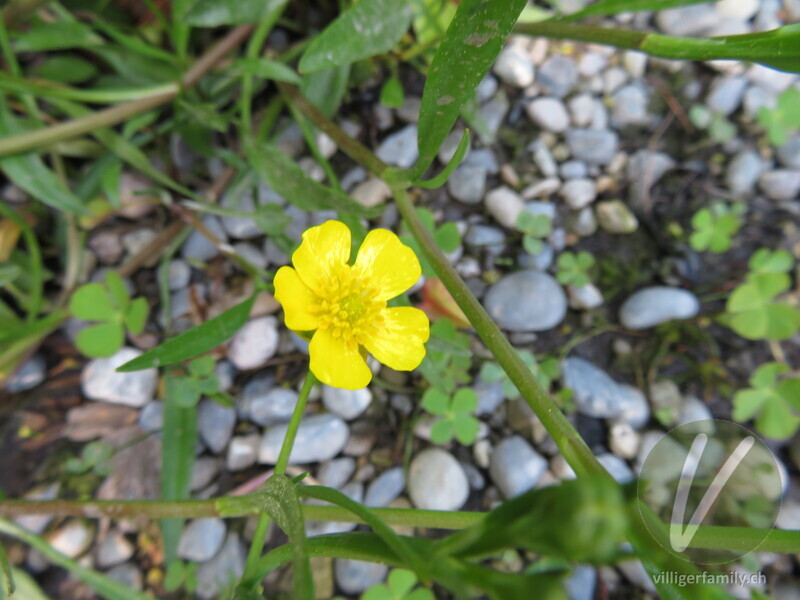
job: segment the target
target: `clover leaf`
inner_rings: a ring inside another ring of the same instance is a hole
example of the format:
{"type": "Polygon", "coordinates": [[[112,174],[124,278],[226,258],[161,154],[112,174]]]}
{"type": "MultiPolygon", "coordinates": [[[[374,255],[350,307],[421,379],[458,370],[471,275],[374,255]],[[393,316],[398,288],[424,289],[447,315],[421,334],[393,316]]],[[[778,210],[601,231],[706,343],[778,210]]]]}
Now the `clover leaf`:
{"type": "Polygon", "coordinates": [[[540,253],[543,248],[543,244],[542,240],[550,234],[552,228],[552,224],[549,218],[545,215],[535,215],[527,211],[523,211],[517,216],[516,227],[523,235],[523,248],[530,254],[534,255],[540,253]]]}
{"type": "Polygon", "coordinates": [[[430,414],[440,417],[434,424],[431,430],[431,440],[436,443],[441,444],[449,443],[454,437],[461,443],[467,446],[475,442],[479,428],[479,421],[473,415],[478,403],[478,398],[474,391],[468,388],[463,388],[459,390],[451,397],[434,388],[429,388],[422,398],[422,405],[430,414]]]}
{"type": "Polygon", "coordinates": [[[97,323],[79,332],[76,338],[76,344],[81,352],[90,357],[107,357],[116,353],[124,343],[126,329],[131,335],[138,335],[144,328],[149,310],[146,299],[141,297],[131,301],[122,278],[116,271],[107,271],[103,284],[91,283],[83,285],[74,292],[70,301],[70,311],[74,317],[87,321],[97,323]]]}
{"type": "Polygon", "coordinates": [[[762,107],[758,113],[758,123],[765,128],[767,136],[771,144],[775,146],[781,146],[787,142],[789,133],[794,130],[800,128],[800,90],[789,88],[780,95],[774,108],[762,107]]]}
{"type": "Polygon", "coordinates": [[[219,381],[214,371],[215,361],[212,356],[206,355],[192,360],[189,364],[187,374],[169,374],[165,381],[168,398],[182,408],[190,408],[197,405],[202,396],[207,396],[224,405],[230,404],[226,394],[219,392],[219,381]]]}
{"type": "Polygon", "coordinates": [[[417,577],[413,572],[403,569],[395,569],[390,572],[386,583],[373,586],[361,595],[361,600],[434,600],[434,595],[430,590],[423,588],[414,588],[417,583],[417,577]]]}
{"type": "Polygon", "coordinates": [[[756,418],[755,425],[759,432],[768,437],[776,439],[786,439],[794,435],[800,425],[800,378],[791,378],[779,380],[779,375],[789,371],[788,367],[781,363],[767,363],[758,368],[749,381],[752,388],[736,392],[733,401],[733,418],[740,422],[756,418]]]}
{"type": "Polygon", "coordinates": [[[791,279],[786,273],[792,266],[793,260],[787,252],[762,249],[753,255],[750,261],[750,270],[744,283],[738,286],[727,300],[726,313],[721,319],[742,337],[754,340],[760,339],[781,340],[791,337],[800,327],[800,311],[786,303],[775,300],[776,296],[786,291],[791,284],[791,279]]]}
{"type": "Polygon", "coordinates": [[[593,256],[587,252],[582,251],[576,254],[569,252],[565,252],[560,255],[557,261],[557,270],[556,277],[558,281],[565,285],[571,285],[577,288],[583,287],[591,281],[588,272],[595,263],[593,256]]]}
{"type": "Polygon", "coordinates": [[[464,384],[470,381],[469,369],[472,363],[472,353],[470,349],[470,338],[465,334],[459,331],[449,319],[442,319],[431,324],[430,337],[426,345],[427,351],[419,370],[432,387],[438,389],[448,395],[453,393],[459,384],[464,384]]]}
{"type": "Polygon", "coordinates": [[[708,250],[714,253],[721,253],[727,251],[732,246],[732,238],[739,230],[742,224],[741,217],[745,209],[744,204],[736,203],[729,208],[725,204],[719,203],[709,208],[705,208],[696,212],[691,221],[694,231],[690,237],[690,243],[693,248],[698,251],[708,250]]]}

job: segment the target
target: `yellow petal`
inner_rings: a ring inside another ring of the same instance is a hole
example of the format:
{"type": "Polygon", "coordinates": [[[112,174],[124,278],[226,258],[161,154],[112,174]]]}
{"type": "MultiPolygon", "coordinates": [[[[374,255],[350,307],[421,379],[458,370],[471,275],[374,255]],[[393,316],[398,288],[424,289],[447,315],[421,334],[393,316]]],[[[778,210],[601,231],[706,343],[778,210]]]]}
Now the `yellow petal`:
{"type": "Polygon", "coordinates": [[[279,268],[274,278],[275,298],[282,306],[285,314],[285,323],[289,329],[297,331],[308,331],[316,329],[319,325],[318,318],[312,313],[312,307],[317,297],[300,278],[296,270],[287,266],[279,268]]]}
{"type": "Polygon", "coordinates": [[[355,390],[366,387],[372,378],[372,374],[357,345],[348,345],[340,340],[335,338],[327,330],[317,330],[312,339],[309,346],[310,362],[310,371],[322,382],[333,387],[355,390]]]}
{"type": "Polygon", "coordinates": [[[344,223],[334,220],[330,220],[321,225],[310,228],[303,233],[303,240],[300,246],[292,255],[293,264],[303,282],[316,293],[321,293],[325,288],[325,284],[330,278],[340,267],[348,262],[351,251],[351,232],[344,223]]]}
{"type": "Polygon", "coordinates": [[[370,353],[382,363],[395,370],[408,371],[415,369],[422,361],[426,352],[424,344],[430,336],[430,327],[427,315],[419,309],[410,307],[386,308],[381,314],[384,319],[380,328],[376,328],[374,336],[365,341],[364,345],[370,353]]]}
{"type": "Polygon", "coordinates": [[[370,278],[372,283],[378,291],[376,299],[383,301],[393,298],[406,291],[417,282],[421,274],[421,269],[419,261],[413,250],[401,242],[397,235],[387,229],[377,229],[371,231],[366,237],[358,252],[355,268],[366,277],[370,278]]]}

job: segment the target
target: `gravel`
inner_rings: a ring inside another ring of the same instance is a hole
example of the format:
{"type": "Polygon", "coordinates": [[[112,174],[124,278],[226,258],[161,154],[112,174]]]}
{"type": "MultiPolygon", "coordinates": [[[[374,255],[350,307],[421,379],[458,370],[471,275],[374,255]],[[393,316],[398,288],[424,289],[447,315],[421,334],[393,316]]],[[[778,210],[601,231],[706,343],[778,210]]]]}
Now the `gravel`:
{"type": "Polygon", "coordinates": [[[678,319],[690,319],[697,315],[700,309],[700,302],[694,294],[686,290],[664,286],[654,286],[637,291],[624,302],[619,311],[619,319],[624,328],[636,330],[648,329],[662,323],[678,319]]]}
{"type": "Polygon", "coordinates": [[[613,160],[618,148],[618,137],[615,132],[605,129],[571,129],[566,132],[566,141],[573,158],[594,165],[607,165],[613,160]]]}
{"type": "Polygon", "coordinates": [[[234,336],[228,351],[228,358],[238,370],[250,370],[261,366],[277,352],[279,338],[278,331],[278,323],[275,317],[267,316],[251,320],[244,325],[234,336]]]}
{"type": "Polygon", "coordinates": [[[322,385],[322,396],[323,402],[326,408],[346,420],[353,420],[365,411],[372,401],[372,393],[369,388],[365,388],[357,390],[349,390],[322,385]]]}
{"type": "Polygon", "coordinates": [[[201,518],[189,522],[185,527],[179,541],[177,553],[183,559],[194,562],[203,562],[211,559],[219,552],[224,543],[226,531],[224,520],[217,518],[201,518]]]}
{"type": "Polygon", "coordinates": [[[555,279],[548,274],[536,271],[522,271],[505,276],[490,287],[484,299],[484,305],[487,311],[500,327],[514,332],[525,331],[541,331],[553,328],[561,322],[566,315],[567,305],[567,298],[562,288],[555,279]]]}
{"type": "Polygon", "coordinates": [[[90,399],[100,401],[136,407],[141,407],[151,401],[154,395],[158,376],[157,369],[148,369],[124,373],[120,373],[116,371],[118,367],[141,355],[141,351],[128,347],[123,347],[111,357],[94,359],[89,362],[84,368],[81,375],[81,383],[84,396],[90,399]]]}
{"type": "MultiPolygon", "coordinates": [[[[290,461],[295,464],[307,464],[331,459],[340,453],[347,442],[349,431],[345,422],[337,416],[330,414],[319,414],[304,417],[300,424],[290,457],[290,461]]],[[[261,441],[259,452],[258,461],[265,464],[276,464],[288,427],[287,423],[268,428],[261,441]]]]}
{"type": "Polygon", "coordinates": [[[529,443],[519,436],[512,436],[500,442],[492,452],[489,470],[491,478],[506,498],[511,498],[522,494],[535,486],[547,468],[547,461],[534,450],[529,443]]]}
{"type": "Polygon", "coordinates": [[[417,508],[435,510],[459,510],[466,502],[469,495],[469,487],[466,475],[459,462],[448,452],[439,448],[429,448],[417,454],[412,460],[409,468],[408,483],[408,489],[412,502],[417,508]]]}

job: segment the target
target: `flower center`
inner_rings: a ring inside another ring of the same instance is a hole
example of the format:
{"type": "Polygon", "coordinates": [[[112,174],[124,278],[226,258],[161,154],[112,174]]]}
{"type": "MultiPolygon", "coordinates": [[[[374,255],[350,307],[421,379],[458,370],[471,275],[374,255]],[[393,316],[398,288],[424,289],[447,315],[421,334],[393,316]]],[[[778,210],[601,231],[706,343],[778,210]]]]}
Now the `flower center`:
{"type": "Polygon", "coordinates": [[[381,313],[387,302],[375,300],[376,292],[368,277],[348,265],[343,265],[330,276],[313,310],[320,321],[319,328],[329,331],[334,337],[350,344],[362,344],[374,328],[380,326],[382,320],[381,313]]]}

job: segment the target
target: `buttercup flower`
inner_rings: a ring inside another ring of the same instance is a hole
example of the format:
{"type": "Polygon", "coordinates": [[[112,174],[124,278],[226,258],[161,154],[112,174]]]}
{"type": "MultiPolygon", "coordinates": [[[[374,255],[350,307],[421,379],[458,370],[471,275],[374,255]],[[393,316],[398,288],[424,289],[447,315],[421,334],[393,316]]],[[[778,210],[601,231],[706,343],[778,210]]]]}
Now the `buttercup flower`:
{"type": "Polygon", "coordinates": [[[425,342],[429,339],[430,329],[428,318],[423,311],[410,307],[388,308],[386,302],[410,288],[420,277],[421,267],[412,249],[402,243],[393,232],[383,229],[372,230],[366,237],[359,250],[354,264],[348,264],[351,251],[351,232],[344,223],[331,220],[304,231],[302,243],[292,256],[294,268],[286,266],[279,269],[274,279],[275,297],[284,309],[286,326],[297,332],[314,332],[309,345],[310,370],[323,383],[344,389],[361,389],[370,382],[372,374],[365,360],[366,350],[382,363],[395,370],[410,371],[417,367],[425,356],[425,342]]]}

